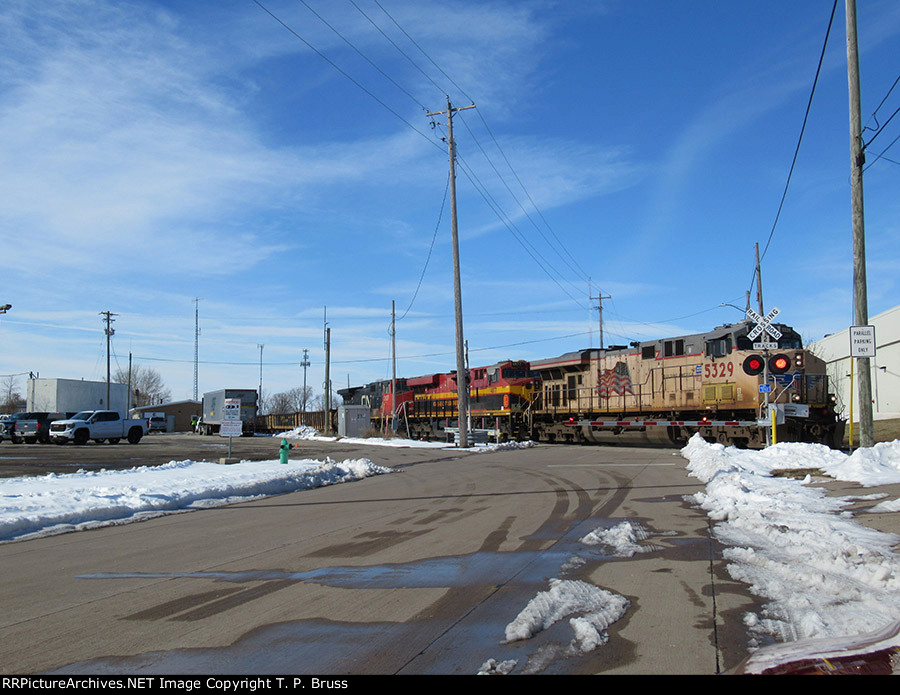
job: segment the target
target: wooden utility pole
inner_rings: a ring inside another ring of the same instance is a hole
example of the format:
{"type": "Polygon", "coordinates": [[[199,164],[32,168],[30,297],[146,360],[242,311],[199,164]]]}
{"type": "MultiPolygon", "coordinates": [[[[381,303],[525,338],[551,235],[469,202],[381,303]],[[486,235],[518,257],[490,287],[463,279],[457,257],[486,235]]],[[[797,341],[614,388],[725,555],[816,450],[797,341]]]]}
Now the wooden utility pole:
{"type": "Polygon", "coordinates": [[[605,297],[602,293],[595,297],[590,297],[591,300],[598,300],[599,322],[599,331],[600,349],[604,349],[603,319],[603,312],[602,301],[605,299],[609,299],[612,297],[607,295],[605,297]]]}
{"type": "Polygon", "coordinates": [[[459,253],[457,217],[455,163],[456,156],[452,122],[453,115],[458,111],[475,108],[475,105],[453,108],[448,95],[446,111],[430,112],[425,115],[431,116],[447,114],[448,135],[447,139],[449,155],[449,174],[451,198],[451,227],[454,275],[454,288],[456,339],[458,411],[459,446],[465,448],[469,447],[467,422],[468,410],[468,376],[465,367],[459,253]]]}
{"type": "Polygon", "coordinates": [[[330,328],[326,327],[325,332],[325,380],[324,384],[325,392],[325,434],[330,435],[331,431],[330,408],[331,410],[330,391],[330,328]]]}
{"type": "Polygon", "coordinates": [[[199,304],[200,298],[195,298],[195,334],[194,357],[193,390],[193,401],[199,401],[198,384],[199,345],[200,326],[199,328],[199,304]]]}
{"type": "MultiPolygon", "coordinates": [[[[862,140],[859,67],[857,37],[856,0],[846,0],[846,11],[848,74],[850,113],[851,173],[852,220],[853,234],[854,304],[855,325],[868,325],[863,184],[863,168],[865,157],[862,140]]],[[[860,422],[860,446],[869,447],[874,446],[874,431],[870,361],[869,357],[859,357],[858,373],[860,422]]]]}
{"type": "Polygon", "coordinates": [[[262,403],[263,393],[263,354],[264,344],[258,344],[257,346],[260,352],[260,367],[259,386],[258,403],[262,403]]]}
{"type": "Polygon", "coordinates": [[[396,327],[395,304],[395,300],[392,300],[392,321],[391,325],[392,369],[391,394],[391,426],[392,432],[396,430],[396,422],[395,422],[397,410],[396,402],[397,398],[396,394],[397,390],[396,377],[396,327]]]}
{"type": "Polygon", "coordinates": [[[759,252],[759,245],[757,242],[755,245],[756,274],[757,284],[757,293],[758,309],[760,316],[765,316],[763,305],[763,294],[761,280],[761,270],[759,252]]]}

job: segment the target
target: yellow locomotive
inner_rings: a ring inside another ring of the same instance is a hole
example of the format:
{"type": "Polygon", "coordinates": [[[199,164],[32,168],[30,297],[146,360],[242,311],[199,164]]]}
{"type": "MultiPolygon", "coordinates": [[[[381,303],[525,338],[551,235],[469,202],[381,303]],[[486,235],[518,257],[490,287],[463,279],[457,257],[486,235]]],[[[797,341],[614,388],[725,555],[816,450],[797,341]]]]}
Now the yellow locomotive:
{"type": "Polygon", "coordinates": [[[682,443],[696,432],[709,441],[758,448],[766,445],[766,423],[774,411],[778,441],[807,441],[839,446],[843,436],[843,422],[836,417],[824,362],[802,347],[800,336],[790,327],[775,323],[781,334],[772,352],[754,349],[750,336],[754,324],[748,321],[725,325],[710,332],[573,352],[558,357],[531,362],[531,369],[539,378],[540,388],[530,410],[530,429],[536,439],[554,442],[682,443]]]}

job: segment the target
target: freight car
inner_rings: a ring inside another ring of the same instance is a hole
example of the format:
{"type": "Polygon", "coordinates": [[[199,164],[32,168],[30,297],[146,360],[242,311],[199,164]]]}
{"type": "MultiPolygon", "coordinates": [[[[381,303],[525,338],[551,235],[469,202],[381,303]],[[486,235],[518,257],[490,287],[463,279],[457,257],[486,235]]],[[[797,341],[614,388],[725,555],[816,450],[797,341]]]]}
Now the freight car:
{"type": "MultiPolygon", "coordinates": [[[[530,371],[528,362],[507,360],[492,365],[469,370],[469,417],[473,428],[492,430],[502,439],[527,439],[530,435],[526,413],[531,405],[537,385],[537,377],[530,371]]],[[[398,428],[409,436],[422,439],[441,439],[446,436],[445,429],[458,426],[457,380],[455,371],[397,380],[396,411],[398,419],[398,428]]],[[[346,404],[363,405],[371,407],[373,427],[383,430],[390,426],[393,398],[390,379],[338,391],[346,404]]]]}
{"type": "Polygon", "coordinates": [[[532,436],[543,441],[574,442],[636,442],[682,444],[696,432],[708,441],[760,449],[766,444],[766,429],[757,423],[770,415],[764,411],[766,391],[781,423],[776,430],[778,440],[818,442],[838,447],[843,439],[843,423],[836,418],[824,362],[803,347],[800,337],[792,328],[777,324],[782,335],[771,355],[755,349],[748,335],[754,324],[747,321],[719,327],[710,332],[575,352],[531,363],[531,369],[540,376],[541,388],[531,410],[532,436]]]}
{"type": "MultiPolygon", "coordinates": [[[[534,362],[508,361],[469,370],[471,427],[495,429],[504,438],[567,443],[638,443],[680,445],[697,432],[708,441],[754,448],[766,446],[766,428],[758,424],[770,416],[764,410],[766,390],[778,416],[777,440],[817,442],[836,447],[842,442],[844,423],[837,418],[823,361],[802,347],[800,336],[789,326],[775,324],[782,334],[772,355],[755,349],[748,335],[754,324],[747,321],[718,327],[709,332],[597,349],[585,349],[534,362]]],[[[456,373],[450,372],[397,380],[397,414],[408,435],[420,438],[443,438],[445,428],[457,426],[456,373]]],[[[340,391],[345,403],[371,406],[374,427],[387,428],[393,399],[390,380],[340,391]]]]}

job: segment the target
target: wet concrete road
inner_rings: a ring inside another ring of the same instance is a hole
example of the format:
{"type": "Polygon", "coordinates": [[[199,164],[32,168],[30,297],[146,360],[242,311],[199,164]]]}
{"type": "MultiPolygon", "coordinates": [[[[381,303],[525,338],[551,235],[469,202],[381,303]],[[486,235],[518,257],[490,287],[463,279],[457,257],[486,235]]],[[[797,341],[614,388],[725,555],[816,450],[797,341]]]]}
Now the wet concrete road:
{"type": "MultiPolygon", "coordinates": [[[[351,449],[324,442],[301,453],[336,458],[366,457],[397,472],[356,482],[210,510],[173,515],[134,524],[0,545],[4,580],[0,590],[0,668],[5,673],[58,672],[96,674],[475,674],[489,659],[516,664],[511,672],[556,674],[617,673],[711,674],[728,670],[746,656],[740,615],[754,606],[743,587],[728,579],[716,545],[709,538],[705,516],[682,501],[700,486],[684,473],[684,462],[674,450],[547,446],[485,454],[365,446],[351,449]],[[565,618],[530,638],[506,644],[504,628],[555,579],[583,581],[629,599],[629,608],[606,632],[609,641],[584,654],[572,649],[573,629],[565,618]],[[578,541],[588,532],[629,520],[643,531],[642,552],[617,558],[578,541]]],[[[192,446],[210,445],[209,438],[189,437],[192,446]]],[[[242,440],[249,447],[272,445],[257,439],[242,440]]]]}

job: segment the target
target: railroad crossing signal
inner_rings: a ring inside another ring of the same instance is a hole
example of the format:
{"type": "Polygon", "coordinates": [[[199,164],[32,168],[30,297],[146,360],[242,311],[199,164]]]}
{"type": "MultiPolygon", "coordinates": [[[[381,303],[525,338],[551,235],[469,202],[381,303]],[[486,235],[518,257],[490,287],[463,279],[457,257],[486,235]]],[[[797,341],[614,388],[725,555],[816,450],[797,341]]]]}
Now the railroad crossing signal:
{"type": "MultiPolygon", "coordinates": [[[[753,349],[766,351],[778,349],[778,341],[783,334],[770,323],[781,313],[778,307],[774,308],[764,317],[750,308],[746,309],[746,316],[756,323],[755,327],[748,333],[747,337],[752,340],[766,333],[772,340],[753,343],[753,349]]],[[[757,355],[752,355],[746,358],[743,364],[743,371],[747,374],[753,376],[760,374],[765,370],[767,362],[769,374],[780,375],[788,371],[791,365],[791,361],[786,355],[778,354],[768,358],[757,355]]]]}

